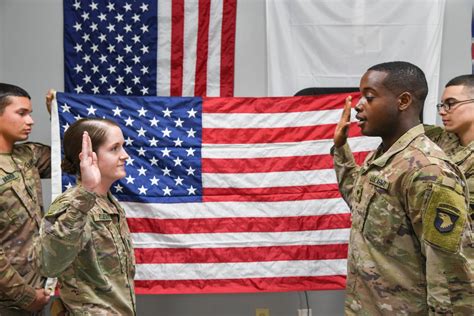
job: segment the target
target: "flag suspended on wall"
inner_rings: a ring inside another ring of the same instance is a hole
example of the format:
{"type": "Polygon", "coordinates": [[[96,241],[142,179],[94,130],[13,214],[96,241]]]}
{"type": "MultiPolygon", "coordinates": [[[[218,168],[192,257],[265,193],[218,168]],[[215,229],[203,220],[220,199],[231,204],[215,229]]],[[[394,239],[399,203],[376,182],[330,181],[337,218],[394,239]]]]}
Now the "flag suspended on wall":
{"type": "Polygon", "coordinates": [[[268,95],[293,95],[295,91],[308,87],[358,87],[360,78],[370,66],[384,62],[400,60],[411,62],[418,66],[425,72],[429,88],[429,92],[425,104],[424,119],[426,123],[435,124],[437,116],[434,106],[438,101],[438,90],[440,79],[440,68],[446,0],[399,0],[395,1],[387,0],[370,1],[365,0],[343,1],[309,0],[266,0],[266,35],[267,43],[268,95]]]}
{"type": "Polygon", "coordinates": [[[64,0],[64,26],[65,92],[111,95],[212,96],[233,96],[234,80],[234,55],[237,0],[153,0],[141,1],[119,0],[115,1],[103,0],[80,1],[76,0],[64,0]]]}
{"type": "MultiPolygon", "coordinates": [[[[343,289],[345,285],[347,247],[350,225],[350,212],[339,194],[329,152],[335,126],[348,93],[314,97],[256,98],[144,97],[100,96],[57,93],[57,107],[53,111],[53,195],[73,184],[72,179],[59,175],[61,138],[65,130],[78,118],[93,116],[113,119],[121,126],[125,140],[125,147],[130,157],[126,164],[127,176],[113,185],[110,190],[121,202],[126,211],[137,259],[136,289],[139,294],[220,293],[343,289]]],[[[376,147],[377,139],[361,137],[359,128],[353,127],[349,141],[359,163],[365,158],[366,152],[376,147]]]]}

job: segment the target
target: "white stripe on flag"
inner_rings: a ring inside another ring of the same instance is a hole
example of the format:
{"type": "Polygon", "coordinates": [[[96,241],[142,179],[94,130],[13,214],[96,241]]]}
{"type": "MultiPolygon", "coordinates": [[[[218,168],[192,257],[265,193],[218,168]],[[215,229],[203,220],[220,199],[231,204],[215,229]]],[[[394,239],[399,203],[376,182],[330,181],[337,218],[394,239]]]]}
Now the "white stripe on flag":
{"type": "Polygon", "coordinates": [[[313,216],[333,214],[345,214],[349,213],[349,208],[342,198],[335,198],[333,199],[303,200],[295,201],[271,202],[262,203],[260,202],[216,202],[194,203],[185,203],[177,205],[173,203],[150,203],[122,202],[121,204],[124,208],[128,217],[133,218],[185,219],[212,218],[265,217],[313,216]]]}
{"type": "Polygon", "coordinates": [[[341,110],[320,110],[322,111],[304,112],[276,113],[250,113],[237,113],[233,114],[207,113],[202,117],[202,124],[203,128],[278,128],[287,127],[310,126],[314,126],[322,124],[337,124],[341,115],[341,110]]]}
{"type": "Polygon", "coordinates": [[[242,233],[210,233],[188,234],[168,234],[146,233],[132,233],[134,247],[139,248],[210,248],[233,247],[251,247],[277,246],[308,245],[340,244],[347,243],[349,236],[349,228],[344,229],[286,232],[242,233]]]}
{"type": "MultiPolygon", "coordinates": [[[[333,139],[325,139],[321,140],[309,141],[294,143],[276,143],[254,144],[202,144],[202,158],[222,159],[231,158],[260,158],[283,157],[303,156],[329,154],[333,143],[333,139]]],[[[353,152],[366,151],[370,151],[377,147],[380,142],[379,137],[362,137],[349,138],[348,143],[353,152]]]]}
{"type": "Polygon", "coordinates": [[[57,100],[55,95],[51,105],[51,142],[52,146],[51,155],[51,178],[52,200],[54,200],[58,195],[62,193],[62,181],[61,160],[60,135],[60,125],[58,113],[58,105],[57,100]]]}
{"type": "Polygon", "coordinates": [[[207,96],[220,96],[220,83],[221,61],[221,40],[222,26],[223,4],[223,0],[215,1],[211,1],[209,28],[209,47],[208,52],[207,75],[207,96]]]}
{"type": "Polygon", "coordinates": [[[303,186],[313,184],[330,184],[337,183],[335,172],[333,169],[323,169],[321,170],[300,171],[280,172],[252,173],[234,173],[224,174],[202,173],[202,179],[203,187],[208,188],[263,188],[276,187],[299,186],[303,186]]]}
{"type": "Polygon", "coordinates": [[[198,9],[199,1],[197,0],[184,0],[184,30],[183,63],[183,83],[182,96],[194,96],[195,79],[196,75],[197,45],[197,37],[199,18],[199,7],[198,9]]]}
{"type": "Polygon", "coordinates": [[[209,264],[205,263],[189,264],[138,264],[135,279],[138,280],[186,280],[209,279],[226,279],[249,278],[291,277],[308,276],[322,276],[345,275],[346,271],[347,259],[335,259],[333,260],[305,260],[279,261],[232,263],[213,263],[209,264]]]}
{"type": "Polygon", "coordinates": [[[157,60],[157,96],[169,96],[170,92],[171,50],[171,0],[160,0],[158,3],[158,23],[157,60]]]}

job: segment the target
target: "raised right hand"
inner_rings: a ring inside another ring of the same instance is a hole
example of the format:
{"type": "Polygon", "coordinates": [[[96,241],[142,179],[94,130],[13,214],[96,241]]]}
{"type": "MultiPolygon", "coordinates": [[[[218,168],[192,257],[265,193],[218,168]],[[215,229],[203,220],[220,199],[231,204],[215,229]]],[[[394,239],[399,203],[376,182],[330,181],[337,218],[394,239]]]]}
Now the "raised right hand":
{"type": "Polygon", "coordinates": [[[51,89],[49,89],[45,98],[45,101],[47,109],[49,113],[50,115],[51,113],[51,108],[52,102],[54,98],[55,90],[51,89]]]}
{"type": "Polygon", "coordinates": [[[36,293],[36,295],[35,300],[25,309],[28,311],[35,312],[39,311],[43,309],[45,305],[47,305],[50,299],[50,295],[51,295],[50,291],[43,289],[35,289],[36,293]]]}
{"type": "Polygon", "coordinates": [[[79,155],[80,161],[81,179],[82,185],[86,190],[92,192],[100,184],[101,178],[101,174],[98,165],[97,154],[93,152],[91,139],[87,132],[85,131],[82,138],[82,150],[79,155]]]}
{"type": "Polygon", "coordinates": [[[351,106],[352,96],[348,96],[345,101],[345,103],[343,111],[340,119],[336,127],[333,140],[334,140],[334,145],[337,149],[338,148],[342,146],[346,143],[348,137],[348,133],[350,124],[351,106]]]}

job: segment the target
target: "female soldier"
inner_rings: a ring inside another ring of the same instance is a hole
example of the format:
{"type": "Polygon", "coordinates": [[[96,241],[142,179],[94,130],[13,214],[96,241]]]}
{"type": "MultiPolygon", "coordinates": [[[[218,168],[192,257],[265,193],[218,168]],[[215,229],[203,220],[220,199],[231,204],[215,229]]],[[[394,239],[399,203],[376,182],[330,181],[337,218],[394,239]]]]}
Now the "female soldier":
{"type": "Polygon", "coordinates": [[[77,176],[78,180],[76,186],[66,191],[55,200],[41,223],[40,236],[35,247],[36,260],[38,268],[43,275],[50,277],[58,277],[59,287],[59,295],[69,315],[136,315],[135,298],[133,281],[134,273],[134,256],[124,211],[109,191],[112,184],[125,176],[125,160],[129,157],[123,148],[124,138],[120,128],[109,119],[80,119],[70,126],[64,135],[64,159],[61,166],[63,171],[77,176]]]}

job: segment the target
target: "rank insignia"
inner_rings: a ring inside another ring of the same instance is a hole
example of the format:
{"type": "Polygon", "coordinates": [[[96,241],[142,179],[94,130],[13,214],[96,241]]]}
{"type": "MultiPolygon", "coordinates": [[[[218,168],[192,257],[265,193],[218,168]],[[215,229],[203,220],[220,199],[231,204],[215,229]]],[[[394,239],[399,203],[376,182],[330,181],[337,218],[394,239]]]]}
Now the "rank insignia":
{"type": "Polygon", "coordinates": [[[455,226],[456,221],[459,219],[459,215],[455,214],[444,208],[438,207],[436,210],[436,216],[434,221],[434,225],[437,230],[442,233],[447,233],[452,231],[455,226]]]}

